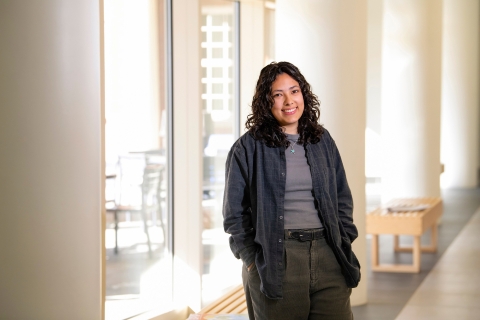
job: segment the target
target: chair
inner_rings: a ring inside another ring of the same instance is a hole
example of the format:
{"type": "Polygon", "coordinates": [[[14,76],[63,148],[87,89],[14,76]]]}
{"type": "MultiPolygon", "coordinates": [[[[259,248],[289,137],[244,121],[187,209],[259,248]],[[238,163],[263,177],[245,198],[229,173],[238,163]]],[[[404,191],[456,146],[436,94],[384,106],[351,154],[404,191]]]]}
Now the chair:
{"type": "Polygon", "coordinates": [[[119,157],[117,166],[119,173],[116,179],[116,185],[115,200],[107,202],[106,212],[114,214],[115,242],[114,254],[118,254],[118,237],[119,221],[118,217],[119,213],[140,214],[143,222],[144,231],[147,237],[147,241],[149,256],[152,257],[152,252],[148,221],[149,215],[156,218],[158,213],[160,213],[160,223],[164,237],[166,239],[165,229],[161,211],[161,183],[165,167],[160,164],[148,164],[144,156],[136,154],[137,155],[128,155],[119,157]]]}

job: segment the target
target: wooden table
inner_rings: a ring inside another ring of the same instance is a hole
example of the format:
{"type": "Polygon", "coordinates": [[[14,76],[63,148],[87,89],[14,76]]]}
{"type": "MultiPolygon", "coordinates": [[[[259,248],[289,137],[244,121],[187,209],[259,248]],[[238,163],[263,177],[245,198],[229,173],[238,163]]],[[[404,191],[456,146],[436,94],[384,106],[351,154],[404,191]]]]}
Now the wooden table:
{"type": "Polygon", "coordinates": [[[372,235],[372,270],[384,272],[401,272],[418,273],[420,270],[421,252],[436,252],[437,248],[437,228],[438,220],[441,216],[443,211],[442,199],[438,197],[426,197],[424,198],[413,198],[395,199],[367,214],[366,225],[366,232],[372,235]],[[390,234],[394,235],[394,250],[397,252],[413,252],[413,265],[393,264],[394,265],[379,264],[378,237],[381,234],[390,234]],[[389,212],[387,207],[412,206],[424,205],[428,205],[427,209],[419,211],[389,212]],[[412,235],[414,239],[413,247],[400,247],[398,235],[412,235]],[[421,236],[429,227],[431,230],[431,245],[422,247],[420,241],[421,236]]]}

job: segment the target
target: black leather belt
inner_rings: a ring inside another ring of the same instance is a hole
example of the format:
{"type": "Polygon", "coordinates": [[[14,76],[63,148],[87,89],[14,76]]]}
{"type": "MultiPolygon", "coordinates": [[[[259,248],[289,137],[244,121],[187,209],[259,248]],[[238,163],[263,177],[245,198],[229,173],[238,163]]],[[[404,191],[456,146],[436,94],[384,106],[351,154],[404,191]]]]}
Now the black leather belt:
{"type": "Polygon", "coordinates": [[[320,228],[316,229],[288,229],[284,230],[285,238],[286,239],[295,239],[301,241],[309,241],[318,239],[325,238],[325,229],[323,228],[320,228]]]}

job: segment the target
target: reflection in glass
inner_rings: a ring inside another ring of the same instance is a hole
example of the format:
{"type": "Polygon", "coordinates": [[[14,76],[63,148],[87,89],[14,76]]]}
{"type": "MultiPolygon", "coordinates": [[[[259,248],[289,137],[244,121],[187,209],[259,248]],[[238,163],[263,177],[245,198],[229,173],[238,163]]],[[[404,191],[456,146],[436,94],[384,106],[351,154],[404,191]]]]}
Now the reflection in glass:
{"type": "Polygon", "coordinates": [[[106,319],[125,319],[152,309],[164,306],[169,308],[172,298],[171,267],[167,205],[168,194],[167,137],[167,116],[165,78],[166,62],[165,2],[161,0],[104,0],[105,22],[105,105],[106,123],[105,127],[107,220],[105,235],[106,249],[106,319]]]}

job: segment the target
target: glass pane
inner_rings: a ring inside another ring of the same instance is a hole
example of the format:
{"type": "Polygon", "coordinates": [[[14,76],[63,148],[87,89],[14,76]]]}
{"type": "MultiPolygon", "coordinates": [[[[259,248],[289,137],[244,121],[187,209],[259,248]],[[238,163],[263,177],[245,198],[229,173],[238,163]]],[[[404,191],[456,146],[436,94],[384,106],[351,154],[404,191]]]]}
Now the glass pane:
{"type": "Polygon", "coordinates": [[[106,249],[106,294],[105,319],[125,319],[155,308],[170,307],[172,298],[172,275],[169,238],[168,190],[166,76],[166,3],[162,0],[105,0],[105,48],[106,124],[105,128],[107,220],[105,233],[106,249]]]}
{"type": "Polygon", "coordinates": [[[235,5],[232,1],[216,0],[201,0],[201,43],[203,55],[201,60],[203,89],[202,96],[203,103],[204,145],[203,160],[204,164],[203,185],[203,225],[202,240],[204,260],[202,282],[202,306],[207,305],[227,291],[233,286],[241,283],[241,262],[232,255],[228,243],[228,235],[224,233],[222,210],[225,168],[225,163],[228,152],[235,139],[235,122],[240,120],[236,118],[234,96],[239,93],[233,92],[235,79],[234,68],[234,62],[238,57],[233,57],[235,42],[235,5]]]}

